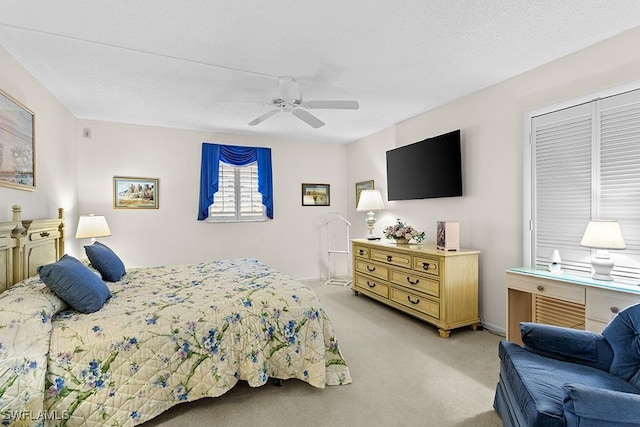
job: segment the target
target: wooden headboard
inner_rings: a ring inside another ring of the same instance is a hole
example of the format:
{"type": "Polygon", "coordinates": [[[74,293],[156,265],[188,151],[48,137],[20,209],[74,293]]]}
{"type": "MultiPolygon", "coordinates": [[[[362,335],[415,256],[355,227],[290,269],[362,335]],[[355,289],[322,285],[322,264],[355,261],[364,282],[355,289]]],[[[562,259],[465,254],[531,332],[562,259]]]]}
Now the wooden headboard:
{"type": "Polygon", "coordinates": [[[12,207],[13,214],[12,221],[6,222],[0,222],[0,293],[16,283],[29,277],[37,275],[37,267],[47,264],[57,261],[64,253],[64,232],[63,209],[58,209],[58,218],[25,220],[21,220],[21,208],[16,205],[12,207]]]}

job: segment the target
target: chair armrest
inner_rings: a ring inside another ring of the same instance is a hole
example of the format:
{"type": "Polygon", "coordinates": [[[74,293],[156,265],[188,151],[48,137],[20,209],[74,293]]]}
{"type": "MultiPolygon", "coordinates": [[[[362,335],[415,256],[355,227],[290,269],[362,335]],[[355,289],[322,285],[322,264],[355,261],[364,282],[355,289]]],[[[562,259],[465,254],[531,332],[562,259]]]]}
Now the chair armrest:
{"type": "Polygon", "coordinates": [[[640,407],[640,395],[604,389],[595,388],[580,384],[564,384],[563,388],[564,394],[563,405],[567,426],[595,427],[616,426],[640,426],[640,410],[634,409],[640,407]]]}
{"type": "Polygon", "coordinates": [[[577,363],[603,370],[607,372],[613,359],[613,351],[607,340],[602,335],[591,332],[549,325],[526,322],[520,322],[523,345],[528,351],[559,360],[577,363]]]}

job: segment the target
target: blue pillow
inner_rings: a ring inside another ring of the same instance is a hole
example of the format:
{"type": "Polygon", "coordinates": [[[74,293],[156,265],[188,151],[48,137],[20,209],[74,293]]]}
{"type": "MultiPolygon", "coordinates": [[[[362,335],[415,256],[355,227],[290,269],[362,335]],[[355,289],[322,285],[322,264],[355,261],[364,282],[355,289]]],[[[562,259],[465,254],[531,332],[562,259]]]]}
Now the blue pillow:
{"type": "Polygon", "coordinates": [[[96,242],[88,246],[84,246],[87,257],[94,268],[101,274],[103,279],[110,282],[117,282],[126,273],[125,266],[119,257],[107,246],[99,242],[96,242]]]}
{"type": "Polygon", "coordinates": [[[101,279],[85,265],[75,258],[65,254],[60,260],[54,263],[41,266],[37,269],[41,279],[53,292],[75,310],[85,313],[91,313],[100,310],[104,304],[111,296],[109,289],[101,279]]]}

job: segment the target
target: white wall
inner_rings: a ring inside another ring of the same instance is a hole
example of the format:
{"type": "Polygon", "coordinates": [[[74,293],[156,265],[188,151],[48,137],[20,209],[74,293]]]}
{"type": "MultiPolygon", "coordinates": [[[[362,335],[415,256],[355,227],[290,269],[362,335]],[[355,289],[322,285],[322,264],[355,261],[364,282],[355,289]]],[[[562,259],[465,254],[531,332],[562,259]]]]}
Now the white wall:
{"type": "Polygon", "coordinates": [[[480,249],[481,315],[486,326],[503,331],[505,312],[504,269],[522,264],[522,184],[523,118],[526,112],[640,79],[640,27],[584,50],[381,131],[347,146],[267,139],[238,135],[218,135],[195,131],[138,126],[75,119],[9,54],[0,47],[0,87],[36,113],[37,190],[30,192],[0,187],[0,221],[10,219],[11,204],[22,204],[25,218],[55,216],[57,207],[67,208],[67,246],[73,254],[80,255],[80,243],[73,238],[79,213],[98,213],[106,215],[114,236],[102,239],[120,254],[129,266],[188,262],[238,256],[254,256],[297,278],[325,276],[323,261],[327,252],[321,226],[332,211],[346,213],[353,225],[352,237],[365,235],[364,214],[355,211],[355,182],[371,179],[386,193],[385,150],[458,128],[462,130],[465,196],[461,198],[394,202],[378,217],[377,232],[400,216],[433,238],[436,219],[459,219],[463,246],[480,249]],[[204,141],[243,145],[268,146],[273,149],[275,199],[275,221],[255,224],[207,224],[196,221],[200,156],[200,144],[204,141]],[[160,209],[156,211],[113,210],[111,182],[114,175],[153,177],[160,178],[160,209]],[[300,186],[302,182],[331,183],[331,207],[300,207],[300,186]],[[92,139],[82,139],[82,128],[92,129],[92,139]]]}
{"type": "Polygon", "coordinates": [[[271,139],[229,134],[210,134],[196,131],[83,120],[77,121],[80,214],[96,213],[105,215],[114,236],[100,239],[115,250],[129,266],[146,266],[195,262],[234,257],[255,257],[296,278],[325,277],[326,238],[322,233],[322,226],[332,212],[341,212],[346,216],[346,146],[271,139]],[[197,220],[201,147],[202,142],[271,147],[272,151],[274,194],[274,219],[268,222],[215,224],[197,220]],[[125,176],[159,178],[159,210],[113,209],[112,176],[125,176]],[[301,183],[326,183],[331,185],[330,207],[301,207],[301,183]],[[83,128],[91,129],[91,139],[82,138],[83,128]]]}
{"type": "MultiPolygon", "coordinates": [[[[386,196],[386,182],[384,160],[386,150],[411,143],[456,129],[462,130],[463,174],[463,197],[395,202],[387,202],[387,210],[378,215],[377,234],[398,216],[419,229],[427,232],[427,239],[433,241],[436,220],[459,220],[461,229],[461,246],[483,251],[480,257],[480,313],[486,327],[504,332],[506,307],[504,271],[509,268],[522,265],[522,217],[522,156],[524,143],[523,126],[526,112],[640,79],[640,51],[636,48],[640,37],[640,27],[581,51],[398,124],[393,127],[351,144],[348,150],[349,188],[355,188],[355,182],[374,178],[376,185],[386,196]]],[[[364,213],[355,212],[355,196],[349,195],[350,220],[359,227],[359,232],[364,236],[364,213]]]]}
{"type": "Polygon", "coordinates": [[[77,160],[74,135],[75,131],[75,118],[47,91],[0,45],[0,89],[33,112],[35,116],[35,137],[36,187],[34,191],[19,190],[14,188],[0,187],[0,221],[11,220],[11,207],[16,204],[22,206],[22,219],[35,218],[56,217],[58,207],[65,208],[67,217],[73,221],[77,214],[76,209],[78,199],[76,177],[76,168],[77,160]]]}

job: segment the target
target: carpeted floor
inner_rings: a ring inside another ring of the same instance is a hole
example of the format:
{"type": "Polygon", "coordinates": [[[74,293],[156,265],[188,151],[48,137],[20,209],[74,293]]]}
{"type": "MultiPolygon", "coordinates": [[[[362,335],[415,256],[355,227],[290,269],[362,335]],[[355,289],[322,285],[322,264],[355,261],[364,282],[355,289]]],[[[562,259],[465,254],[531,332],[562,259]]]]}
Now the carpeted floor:
{"type": "Polygon", "coordinates": [[[440,338],[435,327],[406,315],[361,295],[356,297],[349,288],[316,282],[308,284],[318,295],[335,328],[343,354],[349,365],[353,383],[345,386],[331,386],[324,389],[316,389],[299,380],[287,380],[281,388],[270,384],[255,389],[242,382],[222,397],[181,404],[146,423],[144,427],[181,425],[190,427],[205,426],[350,426],[466,426],[470,427],[501,426],[502,422],[492,408],[493,396],[499,369],[497,345],[501,337],[485,330],[473,331],[469,328],[454,330],[448,340],[440,338]]]}

